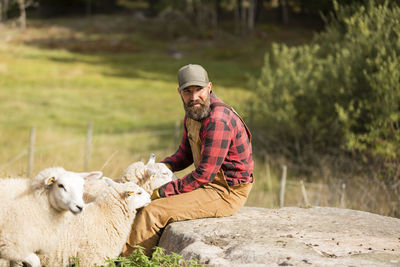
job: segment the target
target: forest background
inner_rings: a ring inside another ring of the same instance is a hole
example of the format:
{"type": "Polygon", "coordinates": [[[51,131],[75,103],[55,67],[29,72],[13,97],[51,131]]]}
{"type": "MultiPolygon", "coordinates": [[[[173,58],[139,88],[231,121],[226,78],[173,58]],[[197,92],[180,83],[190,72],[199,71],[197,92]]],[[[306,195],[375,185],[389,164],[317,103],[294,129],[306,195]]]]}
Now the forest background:
{"type": "MultiPolygon", "coordinates": [[[[346,207],[400,217],[399,113],[400,81],[400,1],[235,0],[136,0],[0,0],[0,173],[2,177],[27,175],[51,166],[61,166],[71,170],[102,170],[106,176],[117,177],[133,161],[146,160],[152,152],[160,159],[175,152],[181,133],[184,112],[177,90],[176,71],[187,63],[199,63],[207,69],[217,95],[242,115],[252,131],[255,166],[255,185],[247,205],[272,208],[282,205],[317,205],[346,207]],[[282,199],[282,177],[287,178],[283,204],[282,199]]],[[[177,174],[183,177],[192,167],[177,174]]]]}

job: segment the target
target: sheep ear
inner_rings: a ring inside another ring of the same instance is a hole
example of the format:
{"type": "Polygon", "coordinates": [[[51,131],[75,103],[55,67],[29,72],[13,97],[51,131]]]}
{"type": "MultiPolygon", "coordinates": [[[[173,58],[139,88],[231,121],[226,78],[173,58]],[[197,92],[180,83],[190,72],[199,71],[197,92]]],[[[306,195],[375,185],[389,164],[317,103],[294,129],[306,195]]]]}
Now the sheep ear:
{"type": "Polygon", "coordinates": [[[156,157],[154,153],[151,153],[149,160],[147,163],[148,164],[155,163],[155,161],[156,157]]]}
{"type": "Polygon", "coordinates": [[[103,175],[104,174],[100,171],[95,171],[91,172],[83,172],[78,174],[85,179],[87,181],[93,180],[96,179],[100,179],[103,175]]]}
{"type": "Polygon", "coordinates": [[[45,183],[46,185],[50,185],[54,183],[56,180],[56,178],[54,177],[50,177],[45,179],[45,183]]]}
{"type": "Polygon", "coordinates": [[[101,178],[110,186],[113,186],[114,184],[118,184],[110,178],[106,177],[101,178]]]}
{"type": "Polygon", "coordinates": [[[154,169],[147,167],[145,169],[145,173],[149,176],[151,176],[157,173],[154,169]]]}

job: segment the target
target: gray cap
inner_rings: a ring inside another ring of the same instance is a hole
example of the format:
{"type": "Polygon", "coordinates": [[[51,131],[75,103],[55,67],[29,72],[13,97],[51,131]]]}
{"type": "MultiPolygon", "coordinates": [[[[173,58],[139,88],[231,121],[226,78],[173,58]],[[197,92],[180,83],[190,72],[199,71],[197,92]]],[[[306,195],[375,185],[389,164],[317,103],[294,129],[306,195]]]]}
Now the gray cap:
{"type": "Polygon", "coordinates": [[[208,75],[206,70],[201,66],[196,64],[188,64],[179,69],[178,74],[179,91],[189,86],[199,86],[204,87],[208,85],[209,83],[208,75]]]}

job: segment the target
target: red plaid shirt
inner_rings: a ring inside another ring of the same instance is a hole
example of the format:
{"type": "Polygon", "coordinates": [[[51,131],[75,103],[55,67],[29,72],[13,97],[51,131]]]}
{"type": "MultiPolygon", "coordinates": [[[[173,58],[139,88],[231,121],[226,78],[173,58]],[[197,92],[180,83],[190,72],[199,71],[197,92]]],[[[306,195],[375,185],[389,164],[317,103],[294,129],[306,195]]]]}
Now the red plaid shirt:
{"type": "MultiPolygon", "coordinates": [[[[160,196],[165,197],[182,193],[189,192],[203,185],[213,181],[218,171],[222,168],[228,185],[235,185],[243,183],[253,182],[253,171],[254,163],[252,159],[252,150],[246,129],[242,121],[233,111],[226,107],[222,106],[216,106],[211,109],[210,115],[201,121],[200,138],[202,142],[200,162],[196,169],[182,178],[168,183],[162,186],[159,190],[160,196]]],[[[189,141],[187,136],[186,121],[186,115],[184,121],[184,129],[181,143],[175,154],[161,161],[170,165],[173,172],[184,169],[193,163],[193,157],[189,141]]],[[[217,102],[222,102],[212,92],[210,100],[211,104],[217,102]]]]}

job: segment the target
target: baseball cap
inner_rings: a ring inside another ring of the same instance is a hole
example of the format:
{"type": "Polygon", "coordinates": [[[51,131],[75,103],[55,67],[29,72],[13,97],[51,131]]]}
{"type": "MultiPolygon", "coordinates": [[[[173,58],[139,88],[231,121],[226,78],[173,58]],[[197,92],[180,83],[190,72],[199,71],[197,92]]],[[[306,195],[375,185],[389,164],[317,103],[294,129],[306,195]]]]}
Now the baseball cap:
{"type": "Polygon", "coordinates": [[[179,69],[178,74],[179,91],[189,86],[199,86],[204,87],[208,85],[209,84],[209,80],[207,72],[201,65],[195,64],[188,64],[179,69]]]}

